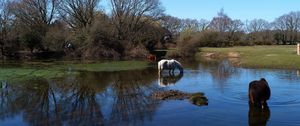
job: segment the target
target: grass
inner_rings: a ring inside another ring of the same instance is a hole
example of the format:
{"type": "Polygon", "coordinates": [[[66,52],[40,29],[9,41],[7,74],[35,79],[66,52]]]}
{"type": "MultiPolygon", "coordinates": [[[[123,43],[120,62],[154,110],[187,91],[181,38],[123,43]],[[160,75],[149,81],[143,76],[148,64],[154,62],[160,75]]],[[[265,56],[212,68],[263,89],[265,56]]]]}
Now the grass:
{"type": "Polygon", "coordinates": [[[143,61],[114,61],[110,62],[99,63],[85,64],[73,64],[69,66],[75,70],[84,71],[98,72],[103,71],[120,71],[127,70],[140,69],[148,67],[148,63],[143,61]]]}
{"type": "Polygon", "coordinates": [[[142,69],[148,67],[148,63],[144,61],[112,61],[112,62],[90,63],[69,63],[71,62],[57,64],[53,63],[47,64],[40,62],[36,62],[24,63],[23,62],[21,66],[4,66],[0,67],[0,82],[3,81],[19,81],[26,80],[32,78],[41,78],[50,79],[54,78],[63,77],[72,74],[78,74],[80,70],[81,71],[95,72],[110,71],[121,71],[125,70],[142,69]]]}
{"type": "Polygon", "coordinates": [[[211,52],[215,53],[220,57],[226,57],[229,52],[238,52],[240,55],[238,64],[243,67],[258,68],[274,68],[295,69],[300,69],[300,56],[297,55],[296,49],[296,45],[285,45],[281,46],[275,45],[277,46],[274,45],[270,46],[247,46],[239,47],[219,48],[201,48],[201,54],[211,52]]]}

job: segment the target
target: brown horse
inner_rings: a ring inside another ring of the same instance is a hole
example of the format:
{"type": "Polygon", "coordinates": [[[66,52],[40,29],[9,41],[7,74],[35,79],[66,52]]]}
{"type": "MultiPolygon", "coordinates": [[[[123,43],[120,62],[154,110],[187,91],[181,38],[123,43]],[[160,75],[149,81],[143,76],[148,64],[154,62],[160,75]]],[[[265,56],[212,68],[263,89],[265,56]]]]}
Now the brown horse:
{"type": "Polygon", "coordinates": [[[271,94],[271,90],[270,89],[267,81],[263,78],[259,79],[261,80],[256,80],[249,83],[249,89],[248,93],[249,97],[249,103],[254,105],[255,106],[265,108],[263,107],[268,107],[266,101],[269,100],[271,94]]]}
{"type": "Polygon", "coordinates": [[[156,56],[153,54],[149,54],[147,57],[148,60],[152,62],[156,61],[156,56]]]}

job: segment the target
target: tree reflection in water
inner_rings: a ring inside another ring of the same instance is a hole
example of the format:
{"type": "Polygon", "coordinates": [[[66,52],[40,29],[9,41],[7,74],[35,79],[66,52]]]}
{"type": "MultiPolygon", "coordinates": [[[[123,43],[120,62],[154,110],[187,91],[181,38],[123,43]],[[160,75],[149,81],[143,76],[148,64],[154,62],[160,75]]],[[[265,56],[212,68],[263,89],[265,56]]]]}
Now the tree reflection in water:
{"type": "Polygon", "coordinates": [[[110,72],[82,72],[78,75],[71,75],[67,77],[53,80],[50,80],[39,78],[17,83],[11,83],[1,82],[0,97],[0,118],[4,120],[9,117],[13,117],[22,114],[23,116],[23,120],[32,125],[102,125],[107,124],[111,125],[124,124],[136,124],[141,123],[146,119],[151,119],[159,103],[159,102],[149,97],[152,92],[160,90],[160,88],[155,84],[157,75],[155,69],[145,70],[110,72]],[[103,105],[111,105],[110,114],[108,110],[105,110],[106,114],[103,113],[103,105]],[[113,100],[105,100],[110,97],[113,100]]]}
{"type": "Polygon", "coordinates": [[[147,71],[127,72],[125,71],[120,74],[115,74],[115,80],[113,85],[113,89],[115,97],[113,101],[112,111],[109,124],[132,125],[140,123],[145,119],[151,119],[155,111],[158,106],[159,101],[158,101],[149,97],[154,92],[160,90],[157,85],[151,84],[156,77],[156,71],[152,69],[147,71]]]}
{"type": "Polygon", "coordinates": [[[58,107],[57,100],[55,96],[55,93],[53,89],[54,85],[48,81],[49,80],[38,78],[40,79],[29,79],[31,80],[25,82],[19,90],[20,90],[21,94],[17,97],[16,102],[22,105],[22,109],[24,113],[24,119],[28,121],[30,124],[35,125],[49,125],[53,124],[57,125],[61,125],[60,116],[58,112],[58,107]]]}
{"type": "Polygon", "coordinates": [[[7,83],[6,81],[1,81],[0,84],[1,84],[0,93],[0,119],[3,120],[6,118],[10,118],[18,114],[19,113],[17,108],[21,106],[19,104],[15,104],[14,102],[16,99],[16,94],[20,92],[15,92],[15,88],[7,83]]]}
{"type": "Polygon", "coordinates": [[[201,63],[200,68],[207,71],[211,74],[213,81],[215,81],[217,83],[221,90],[223,90],[226,83],[227,81],[228,83],[228,79],[234,75],[237,76],[239,76],[240,72],[237,68],[232,66],[229,60],[215,60],[211,59],[209,60],[205,60],[202,62],[201,63]]]}
{"type": "Polygon", "coordinates": [[[212,73],[214,78],[216,79],[213,79],[219,82],[219,83],[223,83],[227,81],[227,79],[231,77],[232,75],[237,73],[238,72],[236,68],[232,66],[231,65],[229,61],[227,60],[225,60],[221,62],[220,63],[218,66],[217,70],[212,73]]]}
{"type": "Polygon", "coordinates": [[[61,89],[65,89],[62,92],[63,96],[62,101],[61,99],[60,103],[62,107],[62,112],[63,117],[69,125],[103,125],[104,123],[104,118],[101,110],[101,106],[100,104],[101,102],[96,99],[97,94],[102,92],[108,84],[108,83],[103,82],[102,84],[98,78],[99,77],[101,77],[101,74],[95,73],[83,73],[79,75],[81,76],[67,78],[61,82],[61,89]]]}

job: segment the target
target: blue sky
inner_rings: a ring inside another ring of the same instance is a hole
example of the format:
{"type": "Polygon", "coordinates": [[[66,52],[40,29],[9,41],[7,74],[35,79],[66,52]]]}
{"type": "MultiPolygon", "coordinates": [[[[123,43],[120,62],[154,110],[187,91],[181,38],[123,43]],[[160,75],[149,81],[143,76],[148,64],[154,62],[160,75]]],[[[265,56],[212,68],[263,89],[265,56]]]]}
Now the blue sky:
{"type": "Polygon", "coordinates": [[[218,11],[222,8],[227,15],[233,19],[241,19],[242,21],[256,19],[254,18],[259,18],[264,19],[268,21],[272,21],[276,18],[284,14],[288,13],[292,11],[300,11],[300,0],[160,0],[165,9],[165,13],[177,17],[181,18],[202,19],[211,20],[215,16],[216,16],[218,11]]]}

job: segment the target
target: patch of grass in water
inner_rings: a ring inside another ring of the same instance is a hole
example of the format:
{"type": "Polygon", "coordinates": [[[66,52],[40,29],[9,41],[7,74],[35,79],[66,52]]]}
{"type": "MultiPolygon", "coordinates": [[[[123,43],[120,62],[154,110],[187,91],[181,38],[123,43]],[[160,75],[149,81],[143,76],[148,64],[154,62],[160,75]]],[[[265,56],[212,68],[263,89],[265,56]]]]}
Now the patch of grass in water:
{"type": "Polygon", "coordinates": [[[69,67],[73,68],[74,70],[87,71],[95,72],[108,71],[120,71],[127,70],[142,69],[148,67],[148,63],[143,61],[114,61],[110,62],[99,63],[85,64],[74,64],[69,67]]]}
{"type": "Polygon", "coordinates": [[[148,67],[148,63],[143,61],[111,61],[113,62],[92,63],[83,64],[81,63],[73,64],[75,63],[58,64],[54,64],[46,65],[43,63],[40,64],[37,62],[32,65],[25,63],[23,65],[16,67],[11,66],[2,68],[0,66],[0,81],[19,81],[26,80],[30,78],[41,78],[50,79],[62,77],[69,75],[79,74],[79,71],[101,72],[104,71],[120,71],[127,70],[142,69],[148,67]]]}
{"type": "MultiPolygon", "coordinates": [[[[65,71],[63,71],[55,69],[44,69],[26,68],[0,68],[0,81],[11,81],[11,80],[15,81],[19,81],[26,80],[30,78],[42,78],[49,79],[61,77],[68,75],[69,74],[65,71]]],[[[75,74],[77,73],[72,73],[75,74]]]]}

